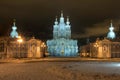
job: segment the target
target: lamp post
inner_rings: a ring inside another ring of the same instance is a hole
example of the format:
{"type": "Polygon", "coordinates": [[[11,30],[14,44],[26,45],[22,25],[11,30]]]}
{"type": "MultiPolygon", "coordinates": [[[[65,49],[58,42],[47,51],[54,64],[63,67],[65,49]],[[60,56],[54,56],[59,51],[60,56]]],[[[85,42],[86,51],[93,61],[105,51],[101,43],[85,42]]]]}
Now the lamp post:
{"type": "Polygon", "coordinates": [[[92,56],[96,57],[98,56],[96,56],[98,52],[98,48],[99,46],[97,41],[94,45],[95,49],[95,54],[92,56]]]}
{"type": "Polygon", "coordinates": [[[23,42],[23,38],[22,40],[21,36],[18,36],[17,43],[18,41],[19,46],[19,50],[18,55],[20,56],[18,56],[20,59],[21,55],[20,49],[21,47],[21,43],[23,42]]]}
{"type": "Polygon", "coordinates": [[[46,46],[44,42],[43,42],[41,46],[42,47],[42,51],[44,57],[45,55],[45,48],[46,46]]]}

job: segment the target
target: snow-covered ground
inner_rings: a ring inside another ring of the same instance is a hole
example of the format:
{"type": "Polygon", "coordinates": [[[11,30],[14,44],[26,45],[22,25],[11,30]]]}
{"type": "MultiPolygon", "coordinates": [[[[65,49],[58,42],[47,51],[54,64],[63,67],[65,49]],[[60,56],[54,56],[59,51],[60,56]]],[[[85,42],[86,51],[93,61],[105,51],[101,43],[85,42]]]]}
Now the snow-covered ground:
{"type": "Polygon", "coordinates": [[[1,63],[0,66],[0,80],[120,80],[120,63],[118,62],[91,62],[87,61],[89,62],[40,62],[24,63],[1,63]]]}

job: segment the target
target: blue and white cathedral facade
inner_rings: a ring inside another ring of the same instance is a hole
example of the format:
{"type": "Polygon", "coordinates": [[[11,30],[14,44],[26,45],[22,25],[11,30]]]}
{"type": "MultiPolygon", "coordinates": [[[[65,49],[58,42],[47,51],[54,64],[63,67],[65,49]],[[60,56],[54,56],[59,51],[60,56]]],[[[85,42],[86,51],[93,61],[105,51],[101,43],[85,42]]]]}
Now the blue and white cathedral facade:
{"type": "Polygon", "coordinates": [[[72,40],[71,37],[71,27],[70,22],[68,16],[66,22],[64,20],[63,13],[61,13],[61,16],[59,22],[58,21],[56,17],[56,19],[53,26],[53,39],[51,40],[47,40],[47,47],[49,48],[47,48],[50,55],[53,56],[57,56],[60,57],[58,56],[64,57],[77,56],[78,52],[78,49],[77,40],[72,40]]]}

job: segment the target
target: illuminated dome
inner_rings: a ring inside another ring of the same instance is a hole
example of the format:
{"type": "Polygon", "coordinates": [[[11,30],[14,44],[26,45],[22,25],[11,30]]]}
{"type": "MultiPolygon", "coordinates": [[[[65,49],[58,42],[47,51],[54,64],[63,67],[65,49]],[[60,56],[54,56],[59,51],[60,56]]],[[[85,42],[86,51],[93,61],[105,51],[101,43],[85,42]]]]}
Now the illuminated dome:
{"type": "Polygon", "coordinates": [[[107,38],[112,39],[114,39],[116,37],[115,34],[114,30],[113,32],[114,28],[112,24],[112,20],[111,22],[111,25],[109,29],[109,34],[108,32],[107,38]]]}
{"type": "Polygon", "coordinates": [[[15,24],[15,20],[14,20],[11,33],[10,34],[11,37],[13,38],[17,38],[18,37],[18,33],[17,30],[16,32],[17,28],[15,24]]]}

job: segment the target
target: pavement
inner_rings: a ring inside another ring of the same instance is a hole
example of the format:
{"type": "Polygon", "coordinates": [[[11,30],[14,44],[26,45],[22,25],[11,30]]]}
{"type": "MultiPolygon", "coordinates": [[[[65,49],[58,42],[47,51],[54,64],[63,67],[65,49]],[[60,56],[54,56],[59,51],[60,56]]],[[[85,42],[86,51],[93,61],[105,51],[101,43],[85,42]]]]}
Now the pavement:
{"type": "Polygon", "coordinates": [[[106,58],[102,59],[98,58],[88,58],[74,57],[45,57],[43,58],[26,58],[14,59],[16,58],[12,59],[14,58],[8,59],[0,59],[0,63],[23,63],[36,62],[47,62],[45,61],[50,62],[120,62],[120,58],[106,58]]]}

